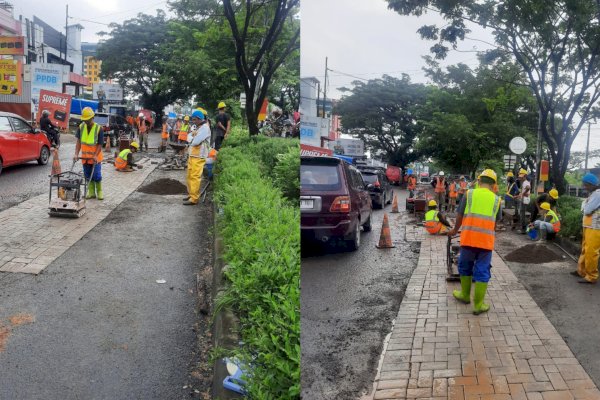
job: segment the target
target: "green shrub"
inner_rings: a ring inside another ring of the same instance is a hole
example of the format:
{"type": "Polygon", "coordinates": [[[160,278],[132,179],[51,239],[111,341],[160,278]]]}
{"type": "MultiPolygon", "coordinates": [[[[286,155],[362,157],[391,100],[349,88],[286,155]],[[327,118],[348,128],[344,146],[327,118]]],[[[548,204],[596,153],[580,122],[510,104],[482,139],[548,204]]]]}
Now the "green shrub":
{"type": "Polygon", "coordinates": [[[273,174],[275,179],[275,184],[279,187],[286,198],[291,201],[298,201],[300,194],[300,181],[299,177],[300,161],[300,151],[299,147],[289,147],[287,153],[279,154],[278,157],[278,161],[274,168],[273,174]]]}
{"type": "Polygon", "coordinates": [[[582,199],[580,198],[569,196],[562,196],[558,198],[557,207],[561,220],[561,230],[560,235],[567,238],[572,237],[579,241],[582,237],[582,216],[581,207],[582,199]]]}
{"type": "Polygon", "coordinates": [[[282,190],[274,185],[274,180],[267,171],[273,172],[280,180],[291,176],[293,150],[298,144],[290,146],[290,141],[283,146],[285,139],[251,138],[236,134],[229,138],[219,154],[217,167],[215,200],[222,211],[217,224],[225,244],[224,259],[230,267],[227,271],[227,277],[230,283],[224,296],[219,299],[217,305],[230,307],[240,318],[240,334],[243,345],[229,354],[238,358],[251,367],[251,376],[247,377],[249,397],[255,399],[298,399],[300,391],[300,252],[299,211],[297,202],[286,201],[282,196],[282,190]],[[279,163],[267,167],[264,163],[278,158],[266,154],[269,149],[283,149],[279,163]]]}

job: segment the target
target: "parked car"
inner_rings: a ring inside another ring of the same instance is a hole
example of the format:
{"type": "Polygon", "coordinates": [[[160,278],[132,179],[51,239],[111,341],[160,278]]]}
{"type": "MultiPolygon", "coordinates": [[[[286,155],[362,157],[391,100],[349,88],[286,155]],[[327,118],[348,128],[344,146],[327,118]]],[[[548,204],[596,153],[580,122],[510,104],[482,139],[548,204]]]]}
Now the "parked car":
{"type": "Polygon", "coordinates": [[[402,177],[401,169],[399,167],[393,166],[388,166],[386,170],[386,175],[391,184],[400,185],[402,177]]]}
{"type": "Polygon", "coordinates": [[[366,233],[372,229],[371,223],[372,205],[370,196],[362,176],[358,169],[341,159],[333,157],[317,157],[307,156],[301,158],[301,192],[300,199],[301,221],[301,231],[303,241],[316,240],[323,242],[327,242],[335,238],[340,238],[346,241],[351,250],[357,250],[360,245],[360,230],[361,226],[366,233]]]}
{"type": "Polygon", "coordinates": [[[383,169],[375,168],[368,168],[359,168],[364,180],[367,184],[367,188],[371,197],[373,205],[379,208],[384,208],[386,204],[391,204],[393,197],[393,189],[383,169]]]}
{"type": "Polygon", "coordinates": [[[110,139],[112,148],[118,146],[118,140],[119,132],[122,131],[123,133],[130,134],[132,130],[132,126],[120,115],[101,112],[96,112],[94,118],[94,122],[98,123],[102,127],[105,129],[105,140],[110,139]]]}
{"type": "Polygon", "coordinates": [[[50,156],[50,149],[51,145],[46,135],[40,129],[35,129],[21,117],[15,114],[6,112],[0,112],[0,174],[4,167],[21,164],[36,160],[41,165],[47,164],[50,156]]]}

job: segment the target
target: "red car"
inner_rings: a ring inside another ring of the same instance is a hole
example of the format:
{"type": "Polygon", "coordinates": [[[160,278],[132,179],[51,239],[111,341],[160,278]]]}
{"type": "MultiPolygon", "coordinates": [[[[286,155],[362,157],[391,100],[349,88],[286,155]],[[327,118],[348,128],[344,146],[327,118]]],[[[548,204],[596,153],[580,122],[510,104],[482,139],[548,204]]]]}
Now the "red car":
{"type": "Polygon", "coordinates": [[[26,163],[35,160],[41,165],[47,164],[50,157],[50,151],[51,145],[45,134],[41,131],[33,128],[22,118],[18,115],[6,112],[0,112],[0,174],[4,167],[26,163]]]}
{"type": "Polygon", "coordinates": [[[359,248],[360,244],[361,226],[366,233],[371,230],[371,221],[372,207],[371,198],[361,174],[355,167],[338,158],[305,156],[301,158],[301,190],[300,201],[302,241],[311,240],[327,242],[335,238],[340,238],[346,241],[351,251],[359,248]]]}

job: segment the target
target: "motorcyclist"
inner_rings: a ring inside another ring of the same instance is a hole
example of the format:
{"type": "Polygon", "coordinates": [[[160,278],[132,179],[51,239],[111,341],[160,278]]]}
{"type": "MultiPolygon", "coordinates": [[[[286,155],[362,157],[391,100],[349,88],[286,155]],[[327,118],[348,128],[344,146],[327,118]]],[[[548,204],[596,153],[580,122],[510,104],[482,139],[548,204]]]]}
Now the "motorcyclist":
{"type": "Polygon", "coordinates": [[[53,126],[51,121],[49,117],[50,112],[47,110],[43,110],[41,119],[40,120],[40,129],[45,132],[52,146],[58,148],[60,145],[60,134],[57,128],[53,126]]]}

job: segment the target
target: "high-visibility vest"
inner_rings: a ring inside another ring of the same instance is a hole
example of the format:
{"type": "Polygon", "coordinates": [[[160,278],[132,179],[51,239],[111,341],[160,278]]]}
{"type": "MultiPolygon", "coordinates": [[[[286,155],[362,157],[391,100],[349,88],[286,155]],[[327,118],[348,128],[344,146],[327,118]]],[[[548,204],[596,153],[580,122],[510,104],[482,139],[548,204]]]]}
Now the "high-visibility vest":
{"type": "Polygon", "coordinates": [[[161,138],[164,139],[168,139],[168,126],[166,122],[164,123],[163,124],[161,138]]]}
{"type": "Polygon", "coordinates": [[[465,210],[462,222],[462,230],[460,238],[460,245],[478,248],[488,250],[493,250],[495,239],[495,223],[500,203],[500,199],[490,190],[486,188],[470,189],[466,192],[467,200],[465,210]]]}
{"type": "Polygon", "coordinates": [[[146,123],[144,119],[140,119],[139,126],[139,132],[142,133],[146,133],[147,131],[147,127],[146,123]]]}
{"type": "Polygon", "coordinates": [[[438,212],[437,210],[429,210],[425,215],[425,223],[424,225],[427,231],[431,234],[438,234],[442,227],[442,223],[439,221],[438,212]]]}
{"type": "Polygon", "coordinates": [[[514,197],[511,193],[514,186],[515,186],[516,182],[514,182],[508,187],[506,195],[507,196],[509,197],[512,198],[514,197]]]}
{"type": "Polygon", "coordinates": [[[115,161],[115,168],[118,170],[123,170],[127,167],[128,163],[127,160],[128,156],[131,152],[131,150],[129,149],[123,149],[118,155],[118,156],[115,161]]]}
{"type": "MultiPolygon", "coordinates": [[[[591,215],[585,215],[584,213],[583,220],[583,227],[598,230],[600,230],[600,209],[596,209],[591,215]]],[[[595,190],[597,191],[600,190],[600,189],[595,190]]],[[[586,200],[586,204],[587,202],[589,200],[586,200]]]]}
{"type": "MultiPolygon", "coordinates": [[[[86,123],[82,123],[79,128],[80,130],[81,154],[82,162],[84,164],[93,164],[95,160],[93,160],[99,146],[98,139],[100,127],[97,123],[93,123],[92,129],[89,131],[86,123]]],[[[100,163],[103,159],[103,154],[101,150],[97,157],[97,162],[100,163]]]]}
{"type": "Polygon", "coordinates": [[[552,218],[550,222],[553,226],[554,230],[556,233],[560,231],[561,225],[560,220],[556,213],[552,210],[548,210],[547,213],[547,215],[551,216],[551,218],[552,218]]]}
{"type": "Polygon", "coordinates": [[[467,188],[467,182],[465,181],[460,181],[459,184],[459,188],[458,193],[460,194],[464,194],[466,192],[467,188]]]}
{"type": "Polygon", "coordinates": [[[409,176],[408,179],[408,189],[410,190],[414,190],[416,187],[416,178],[412,176],[409,176]]]}
{"type": "Polygon", "coordinates": [[[452,198],[456,198],[457,196],[456,185],[455,183],[451,183],[449,187],[449,197],[452,198]]]}
{"type": "Polygon", "coordinates": [[[435,192],[438,193],[445,193],[445,188],[444,181],[439,177],[435,178],[437,179],[435,188],[435,192]]]}
{"type": "Polygon", "coordinates": [[[187,141],[189,126],[188,124],[182,124],[180,128],[178,136],[178,140],[185,141],[187,141]]]}

